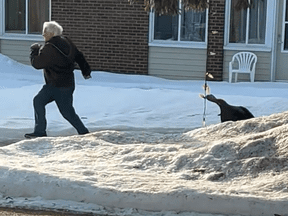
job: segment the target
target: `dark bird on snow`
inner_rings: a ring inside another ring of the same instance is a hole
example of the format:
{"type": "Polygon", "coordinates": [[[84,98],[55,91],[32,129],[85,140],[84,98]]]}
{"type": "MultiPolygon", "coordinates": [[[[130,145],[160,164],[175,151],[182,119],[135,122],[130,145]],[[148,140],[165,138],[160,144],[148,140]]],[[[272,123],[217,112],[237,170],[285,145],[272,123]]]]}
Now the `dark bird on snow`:
{"type": "Polygon", "coordinates": [[[217,99],[214,95],[210,94],[206,96],[206,99],[217,104],[219,106],[221,113],[219,114],[221,117],[221,122],[230,121],[234,121],[243,120],[247,119],[254,118],[253,114],[246,108],[242,106],[233,106],[228,104],[225,100],[221,99],[217,99]]]}

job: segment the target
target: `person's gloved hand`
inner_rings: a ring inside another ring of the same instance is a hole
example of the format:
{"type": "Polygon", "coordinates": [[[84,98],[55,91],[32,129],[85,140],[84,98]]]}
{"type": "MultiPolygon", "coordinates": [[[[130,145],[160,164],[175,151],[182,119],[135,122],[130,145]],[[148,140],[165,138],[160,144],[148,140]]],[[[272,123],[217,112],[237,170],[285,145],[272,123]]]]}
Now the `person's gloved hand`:
{"type": "Polygon", "coordinates": [[[41,47],[42,46],[38,43],[35,43],[31,45],[30,50],[31,51],[30,55],[38,55],[39,50],[41,47]]]}
{"type": "Polygon", "coordinates": [[[41,45],[39,43],[35,43],[31,45],[30,49],[32,50],[36,49],[40,49],[41,45]]]}

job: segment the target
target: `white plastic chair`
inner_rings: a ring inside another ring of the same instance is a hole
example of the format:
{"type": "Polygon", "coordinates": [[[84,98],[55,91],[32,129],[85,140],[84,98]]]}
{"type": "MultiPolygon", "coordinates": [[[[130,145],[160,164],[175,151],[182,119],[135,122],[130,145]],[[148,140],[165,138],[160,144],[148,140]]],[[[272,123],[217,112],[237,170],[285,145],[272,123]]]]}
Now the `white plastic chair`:
{"type": "Polygon", "coordinates": [[[240,53],[236,53],[232,58],[232,60],[229,64],[229,81],[231,84],[232,80],[232,76],[234,72],[235,74],[235,82],[237,82],[237,79],[238,73],[249,73],[251,82],[254,82],[255,74],[255,69],[257,61],[257,57],[254,53],[250,52],[238,52],[240,53]],[[233,64],[237,59],[238,64],[238,68],[233,68],[233,64]]]}

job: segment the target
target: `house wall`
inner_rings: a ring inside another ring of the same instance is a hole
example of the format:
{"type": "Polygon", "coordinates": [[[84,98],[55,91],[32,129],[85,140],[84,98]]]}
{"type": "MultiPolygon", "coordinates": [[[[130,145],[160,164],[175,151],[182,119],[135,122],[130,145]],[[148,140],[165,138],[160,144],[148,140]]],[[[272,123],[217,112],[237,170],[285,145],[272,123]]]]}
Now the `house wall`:
{"type": "MultiPolygon", "coordinates": [[[[214,52],[218,55],[207,57],[207,49],[156,47],[152,46],[148,48],[148,15],[143,8],[143,1],[131,6],[126,0],[97,0],[93,1],[85,0],[64,2],[60,0],[52,0],[52,19],[60,23],[64,28],[64,34],[70,36],[74,42],[85,55],[93,70],[97,70],[126,73],[130,73],[147,74],[160,77],[172,79],[204,79],[206,70],[214,75],[219,80],[228,80],[228,65],[236,51],[228,50],[222,51],[223,35],[224,10],[220,11],[224,6],[222,1],[216,0],[211,1],[214,19],[210,18],[209,41],[208,50],[214,52]],[[212,30],[218,32],[218,34],[211,34],[212,30]],[[224,58],[224,64],[221,64],[221,58],[224,58]],[[207,68],[205,63],[209,61],[207,68]]],[[[10,57],[15,60],[25,64],[30,64],[29,57],[30,45],[37,41],[2,39],[0,42],[0,52],[10,57]]],[[[258,57],[258,62],[256,68],[256,81],[270,81],[271,56],[271,52],[255,52],[258,57]]],[[[249,76],[239,74],[239,81],[249,81],[249,76]]]]}
{"type": "MultiPolygon", "coordinates": [[[[252,51],[257,55],[257,62],[255,72],[255,81],[271,81],[271,52],[256,52],[252,51]]],[[[224,55],[223,74],[223,80],[228,81],[229,77],[229,63],[232,59],[233,55],[240,51],[237,51],[225,50],[224,55]]],[[[250,79],[249,74],[238,74],[238,81],[250,81],[250,79]]],[[[233,76],[232,83],[235,80],[234,75],[233,76]]]]}
{"type": "Polygon", "coordinates": [[[30,57],[29,59],[30,52],[30,48],[31,44],[38,42],[38,43],[42,43],[44,42],[36,41],[16,40],[7,40],[3,39],[1,40],[0,41],[0,53],[9,57],[21,63],[26,64],[30,64],[30,57]]]}
{"type": "Polygon", "coordinates": [[[149,75],[157,76],[172,79],[188,79],[201,80],[205,79],[206,72],[211,73],[214,77],[213,81],[221,81],[223,78],[223,63],[224,53],[223,49],[224,43],[225,14],[225,0],[209,0],[208,34],[207,49],[191,48],[173,48],[154,46],[149,46],[149,54],[148,67],[149,75]]]}
{"type": "MultiPolygon", "coordinates": [[[[163,47],[149,47],[149,63],[148,67],[149,71],[149,75],[170,79],[179,79],[202,80],[205,78],[206,64],[206,50],[204,49],[171,48],[163,47]]],[[[271,52],[254,52],[257,56],[258,60],[256,66],[255,81],[271,81],[271,52]]],[[[223,74],[223,80],[228,82],[229,76],[229,63],[232,59],[232,55],[240,51],[226,50],[224,51],[223,74]]],[[[238,74],[238,81],[250,81],[250,78],[248,74],[238,74]]],[[[232,80],[234,83],[234,75],[232,80]]]]}
{"type": "Polygon", "coordinates": [[[83,53],[93,70],[107,71],[111,72],[148,74],[148,28],[149,18],[148,13],[143,10],[143,0],[131,6],[127,0],[97,0],[93,1],[87,0],[72,1],[52,0],[52,19],[60,23],[64,29],[64,35],[69,36],[83,53]]]}
{"type": "Polygon", "coordinates": [[[148,59],[149,65],[148,67],[149,71],[149,75],[165,78],[172,79],[188,79],[203,80],[205,76],[206,66],[206,49],[197,49],[179,48],[157,47],[149,47],[149,61],[148,59]]]}

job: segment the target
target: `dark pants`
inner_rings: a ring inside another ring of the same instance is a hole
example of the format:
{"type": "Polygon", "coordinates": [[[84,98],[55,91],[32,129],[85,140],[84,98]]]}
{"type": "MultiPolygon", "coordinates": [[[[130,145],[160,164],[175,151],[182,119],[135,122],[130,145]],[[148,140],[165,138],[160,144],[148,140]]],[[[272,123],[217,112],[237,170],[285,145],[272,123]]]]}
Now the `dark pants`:
{"type": "Polygon", "coordinates": [[[55,87],[51,85],[47,84],[43,86],[43,87],[35,97],[33,101],[35,117],[35,124],[34,133],[41,135],[46,134],[46,129],[47,125],[46,116],[45,106],[49,103],[55,101],[62,116],[77,130],[78,134],[83,134],[88,133],[88,129],[84,125],[75,111],[73,107],[73,94],[75,87],[55,87]]]}

